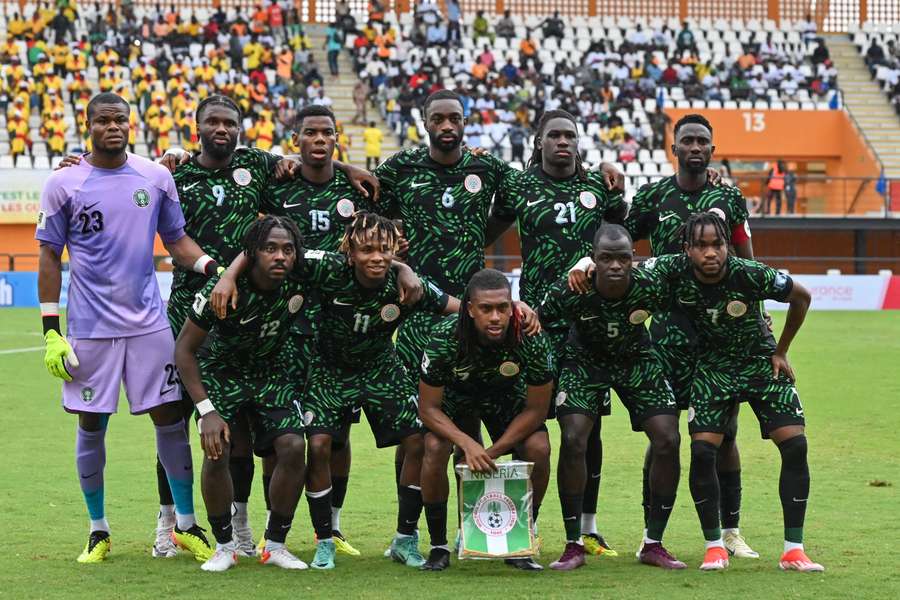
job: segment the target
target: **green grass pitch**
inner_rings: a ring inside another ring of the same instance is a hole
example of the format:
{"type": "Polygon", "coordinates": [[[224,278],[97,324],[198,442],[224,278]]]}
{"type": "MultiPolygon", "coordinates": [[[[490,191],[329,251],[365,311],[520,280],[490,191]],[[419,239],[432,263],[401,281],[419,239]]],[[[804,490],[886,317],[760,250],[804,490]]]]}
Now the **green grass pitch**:
{"type": "MultiPolygon", "coordinates": [[[[286,572],[245,559],[229,573],[207,574],[185,555],[166,561],[150,557],[156,513],[153,431],[148,417],[128,417],[124,403],[110,424],[106,478],[107,511],[113,534],[112,552],[104,565],[81,566],[74,560],[87,538],[88,521],[74,471],[74,419],[60,410],[60,384],[44,371],[41,351],[18,351],[42,346],[37,310],[7,309],[0,311],[0,403],[3,409],[0,442],[0,516],[8,546],[0,555],[0,597],[19,598],[403,598],[642,598],[900,598],[900,564],[894,547],[900,535],[897,514],[900,503],[900,313],[811,313],[790,354],[808,419],[812,488],[806,530],[807,550],[828,569],[823,575],[784,574],[776,568],[783,538],[777,488],[779,457],[772,443],[761,441],[751,409],[742,409],[739,439],[743,458],[743,533],[762,557],[758,560],[735,560],[725,573],[699,573],[703,544],[687,483],[688,443],[682,442],[683,473],[677,503],[666,538],[666,546],[690,566],[686,572],[666,572],[636,564],[633,554],[641,532],[640,482],[644,437],[630,431],[625,409],[614,403],[613,416],[604,421],[604,465],[599,514],[600,530],[621,554],[615,559],[590,558],[588,566],[572,573],[522,573],[492,561],[456,561],[444,574],[418,573],[381,557],[396,525],[392,450],[376,451],[367,425],[353,428],[354,465],[342,521],[344,532],[364,555],[358,558],[339,556],[334,572],[286,572]],[[869,485],[877,479],[891,485],[869,485]]],[[[562,550],[562,529],[554,476],[539,519],[545,549],[539,561],[548,565],[562,550]]],[[[307,504],[302,499],[288,546],[307,562],[313,554],[307,504]]],[[[250,514],[257,534],[262,532],[264,510],[257,469],[250,514]]],[[[195,499],[202,526],[207,526],[197,483],[195,499]]],[[[556,453],[558,430],[554,423],[549,426],[556,453]]],[[[192,438],[198,468],[200,445],[192,438]]],[[[785,313],[775,313],[778,331],[785,313]]]]}

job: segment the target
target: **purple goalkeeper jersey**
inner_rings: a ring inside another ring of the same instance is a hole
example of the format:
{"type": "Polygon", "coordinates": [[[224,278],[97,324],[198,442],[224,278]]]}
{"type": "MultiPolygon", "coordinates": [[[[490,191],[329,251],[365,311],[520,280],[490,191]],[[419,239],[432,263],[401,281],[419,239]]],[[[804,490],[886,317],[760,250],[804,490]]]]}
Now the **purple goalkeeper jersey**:
{"type": "Polygon", "coordinates": [[[70,283],[68,295],[67,334],[75,338],[115,338],[142,335],[169,328],[155,273],[153,255],[155,232],[166,244],[184,237],[184,220],[173,178],[167,169],[147,159],[128,153],[125,165],[113,170],[93,167],[85,159],[78,165],[56,171],[50,175],[43,189],[35,238],[61,255],[64,245],[69,249],[70,283]]]}

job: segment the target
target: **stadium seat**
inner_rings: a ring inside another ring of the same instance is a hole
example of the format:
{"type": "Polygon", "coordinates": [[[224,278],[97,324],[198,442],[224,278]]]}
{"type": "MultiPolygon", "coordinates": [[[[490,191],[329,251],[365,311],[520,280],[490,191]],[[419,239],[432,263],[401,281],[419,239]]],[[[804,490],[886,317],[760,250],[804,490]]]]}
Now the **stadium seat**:
{"type": "Polygon", "coordinates": [[[28,170],[32,169],[32,161],[31,157],[24,155],[20,155],[16,158],[15,165],[15,169],[24,169],[28,170]]]}
{"type": "Polygon", "coordinates": [[[674,168],[671,163],[665,163],[660,166],[660,174],[663,176],[670,176],[674,174],[674,168]]]}
{"type": "Polygon", "coordinates": [[[33,168],[38,169],[49,170],[51,167],[48,157],[45,155],[41,156],[35,157],[33,168]]]}
{"type": "Polygon", "coordinates": [[[8,154],[3,154],[5,155],[0,155],[0,169],[13,169],[15,165],[14,164],[12,156],[8,154]]]}

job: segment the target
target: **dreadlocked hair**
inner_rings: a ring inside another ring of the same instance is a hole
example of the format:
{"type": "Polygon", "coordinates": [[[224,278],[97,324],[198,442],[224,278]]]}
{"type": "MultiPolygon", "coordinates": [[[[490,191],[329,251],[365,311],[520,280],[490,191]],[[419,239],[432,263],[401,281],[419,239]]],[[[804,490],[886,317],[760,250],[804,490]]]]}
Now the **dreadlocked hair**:
{"type": "MultiPolygon", "coordinates": [[[[459,315],[456,330],[458,345],[457,357],[461,358],[470,354],[478,342],[474,321],[467,310],[474,291],[504,289],[511,292],[511,287],[509,281],[503,273],[495,269],[485,268],[474,274],[467,285],[460,301],[459,315]]],[[[513,314],[507,332],[504,344],[510,347],[516,346],[521,341],[521,318],[518,310],[513,305],[513,314]]]]}
{"type": "MultiPolygon", "coordinates": [[[[529,168],[535,165],[542,166],[542,152],[539,144],[543,136],[545,127],[549,121],[555,118],[562,118],[570,121],[575,125],[577,131],[577,122],[574,116],[566,110],[558,109],[544,112],[538,124],[534,139],[534,146],[532,154],[525,167],[529,168]]],[[[573,152],[575,159],[575,165],[576,173],[581,181],[587,181],[587,172],[582,162],[580,154],[576,146],[573,152]]]]}
{"type": "Polygon", "coordinates": [[[230,98],[226,96],[218,94],[214,94],[203,99],[199,104],[196,111],[196,121],[201,123],[202,113],[208,106],[215,105],[223,106],[236,112],[238,116],[237,122],[241,123],[243,116],[242,112],[238,105],[230,98]]]}
{"type": "Polygon", "coordinates": [[[684,224],[682,230],[682,239],[684,246],[689,248],[694,246],[698,236],[696,232],[707,225],[711,225],[715,227],[717,235],[728,244],[730,237],[727,232],[727,228],[725,223],[721,216],[711,211],[694,213],[693,212],[684,224]]]}
{"type": "Polygon", "coordinates": [[[302,235],[293,220],[286,217],[267,215],[257,220],[249,227],[242,240],[243,250],[251,265],[255,264],[257,251],[263,248],[272,229],[279,228],[286,230],[293,241],[297,258],[293,269],[297,269],[303,255],[303,240],[302,235]]]}
{"type": "Polygon", "coordinates": [[[347,255],[355,245],[359,245],[373,237],[380,242],[387,244],[395,253],[398,249],[401,235],[394,221],[380,215],[366,211],[359,211],[354,214],[352,222],[346,226],[345,232],[340,244],[339,251],[347,255]]]}

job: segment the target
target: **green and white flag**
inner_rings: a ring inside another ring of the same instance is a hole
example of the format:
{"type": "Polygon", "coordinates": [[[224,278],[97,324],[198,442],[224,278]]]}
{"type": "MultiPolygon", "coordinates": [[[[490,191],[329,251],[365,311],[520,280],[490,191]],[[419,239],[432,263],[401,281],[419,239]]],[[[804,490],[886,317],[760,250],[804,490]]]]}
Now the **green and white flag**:
{"type": "Polygon", "coordinates": [[[497,464],[497,473],[474,473],[464,464],[456,466],[460,477],[459,502],[462,527],[459,558],[502,558],[531,556],[535,554],[532,515],[532,488],[530,476],[534,464],[530,462],[511,461],[497,464]]]}

